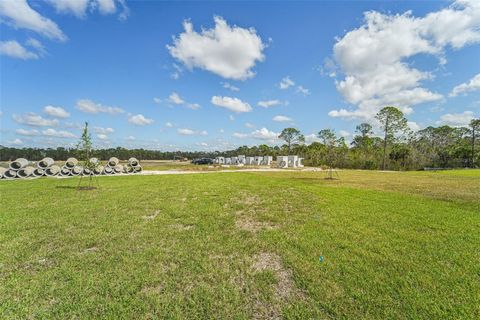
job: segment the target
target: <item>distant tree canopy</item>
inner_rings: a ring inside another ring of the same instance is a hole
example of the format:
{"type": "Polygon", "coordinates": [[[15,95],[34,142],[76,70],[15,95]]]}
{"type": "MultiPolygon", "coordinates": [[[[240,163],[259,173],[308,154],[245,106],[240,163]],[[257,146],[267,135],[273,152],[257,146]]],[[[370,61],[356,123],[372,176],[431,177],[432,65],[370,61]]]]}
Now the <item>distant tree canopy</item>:
{"type": "MultiPolygon", "coordinates": [[[[194,152],[182,151],[175,152],[155,150],[115,148],[94,150],[91,156],[104,160],[113,157],[126,160],[131,157],[135,157],[141,160],[171,160],[181,158],[192,159],[202,157],[231,156],[239,155],[254,156],[273,156],[295,154],[305,158],[304,164],[318,166],[332,166],[342,168],[369,169],[410,170],[417,170],[426,167],[440,167],[444,168],[465,167],[480,167],[480,119],[473,119],[469,127],[452,127],[448,126],[428,127],[414,133],[407,129],[406,120],[401,112],[390,109],[379,113],[378,119],[382,125],[382,132],[377,132],[378,136],[374,135],[372,124],[364,123],[357,126],[356,135],[352,136],[351,146],[347,146],[344,137],[338,137],[334,131],[329,129],[320,130],[318,134],[319,142],[314,142],[309,145],[304,144],[305,139],[303,134],[295,128],[286,128],[279,137],[286,142],[281,146],[271,146],[264,144],[256,146],[242,146],[236,149],[227,151],[194,152]]],[[[22,157],[35,161],[47,156],[59,160],[65,160],[69,157],[78,155],[78,150],[62,148],[51,149],[33,148],[13,148],[0,146],[0,161],[9,161],[22,157]]]]}

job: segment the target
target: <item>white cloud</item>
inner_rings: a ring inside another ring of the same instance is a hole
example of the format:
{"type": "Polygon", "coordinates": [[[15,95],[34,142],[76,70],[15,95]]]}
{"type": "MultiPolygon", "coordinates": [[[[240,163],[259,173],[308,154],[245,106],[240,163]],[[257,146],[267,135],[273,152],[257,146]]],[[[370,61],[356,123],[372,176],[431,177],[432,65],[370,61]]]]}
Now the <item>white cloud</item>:
{"type": "Polygon", "coordinates": [[[0,22],[6,23],[18,29],[19,28],[27,29],[38,33],[48,38],[66,42],[67,37],[60,29],[54,21],[44,17],[30,7],[26,0],[14,0],[12,1],[0,1],[0,15],[1,17],[0,22]]]}
{"type": "Polygon", "coordinates": [[[289,76],[287,76],[283,78],[279,84],[279,88],[283,90],[285,90],[289,88],[290,87],[295,85],[295,82],[292,80],[291,80],[289,76]]]}
{"type": "Polygon", "coordinates": [[[177,130],[178,133],[182,135],[194,135],[196,134],[195,131],[194,131],[190,129],[185,128],[181,128],[177,130]]]}
{"type": "Polygon", "coordinates": [[[170,128],[174,126],[173,125],[171,122],[167,122],[166,121],[165,126],[170,128]]]}
{"type": "Polygon", "coordinates": [[[152,119],[146,118],[145,116],[141,114],[136,114],[138,115],[133,115],[128,118],[128,122],[129,122],[133,124],[141,126],[146,125],[152,124],[155,121],[152,119]]]}
{"type": "Polygon", "coordinates": [[[223,88],[228,89],[232,91],[237,92],[241,90],[238,87],[234,86],[227,82],[223,82],[225,83],[222,83],[223,88]]]}
{"type": "Polygon", "coordinates": [[[38,59],[39,57],[40,56],[36,53],[29,51],[23,46],[21,44],[14,40],[9,40],[7,41],[0,41],[0,54],[15,58],[26,60],[33,59],[38,59]]]}
{"type": "Polygon", "coordinates": [[[249,128],[253,128],[256,126],[248,122],[246,122],[245,125],[245,127],[249,128]]]}
{"type": "Polygon", "coordinates": [[[184,32],[173,39],[173,45],[167,45],[168,50],[173,57],[186,65],[189,69],[196,67],[207,70],[224,78],[239,80],[244,80],[253,77],[255,73],[251,70],[255,65],[257,61],[263,61],[264,57],[263,52],[265,45],[257,34],[255,29],[251,28],[247,29],[236,26],[229,26],[222,17],[214,16],[215,28],[211,29],[204,29],[200,32],[194,31],[192,23],[188,21],[183,22],[184,32]]]}
{"type": "Polygon", "coordinates": [[[76,136],[72,133],[67,131],[57,130],[50,128],[49,128],[45,130],[42,130],[42,135],[51,137],[64,138],[76,138],[76,136]]]}
{"type": "Polygon", "coordinates": [[[160,104],[162,101],[163,100],[157,97],[154,97],[153,100],[155,103],[160,104]]]}
{"type": "Polygon", "coordinates": [[[127,136],[125,139],[129,141],[131,141],[135,140],[135,137],[130,135],[131,136],[127,136]]]}
{"type": "Polygon", "coordinates": [[[272,118],[274,119],[271,120],[278,122],[291,122],[294,120],[286,116],[282,115],[278,115],[272,118]]]}
{"type": "Polygon", "coordinates": [[[30,126],[57,126],[59,123],[57,119],[46,119],[41,116],[31,112],[22,115],[18,115],[14,114],[13,117],[14,121],[18,123],[30,126]]]}
{"type": "Polygon", "coordinates": [[[37,130],[36,129],[28,130],[21,128],[20,129],[16,129],[15,132],[20,135],[27,136],[36,136],[40,135],[40,132],[37,130]]]}
{"type": "Polygon", "coordinates": [[[204,130],[202,131],[195,131],[191,129],[185,128],[180,128],[176,131],[181,135],[191,136],[194,135],[200,135],[204,136],[208,135],[208,132],[204,130]]]}
{"type": "Polygon", "coordinates": [[[185,103],[185,102],[176,92],[172,92],[168,98],[168,100],[169,102],[177,105],[181,105],[185,103]]]}
{"type": "Polygon", "coordinates": [[[71,115],[66,110],[60,107],[56,107],[51,105],[48,105],[43,108],[44,113],[45,113],[53,117],[60,118],[67,118],[71,115]]]}
{"type": "Polygon", "coordinates": [[[415,132],[420,130],[421,129],[420,124],[419,126],[416,122],[412,121],[408,121],[407,124],[410,129],[411,130],[415,132]]]}
{"type": "Polygon", "coordinates": [[[460,94],[463,94],[468,92],[480,90],[480,73],[479,73],[467,82],[454,87],[452,91],[449,95],[450,97],[454,97],[460,94]]]}
{"type": "Polygon", "coordinates": [[[7,141],[7,144],[12,145],[22,145],[23,143],[23,141],[21,139],[17,138],[16,139],[9,141],[7,141]]]}
{"type": "Polygon", "coordinates": [[[235,119],[236,118],[232,115],[229,115],[229,119],[230,121],[234,121],[235,119]]]}
{"type": "Polygon", "coordinates": [[[267,129],[268,128],[261,128],[261,129],[253,131],[250,135],[252,138],[260,140],[266,140],[270,142],[274,142],[278,140],[279,133],[276,133],[267,129]]]}
{"type": "Polygon", "coordinates": [[[123,109],[117,107],[105,106],[88,99],[82,99],[77,101],[76,108],[81,111],[87,113],[97,114],[100,113],[106,113],[113,114],[124,113],[123,109]]]}
{"type": "Polygon", "coordinates": [[[39,56],[43,56],[47,54],[47,52],[44,46],[39,40],[32,38],[28,38],[25,43],[28,46],[35,49],[37,52],[39,56]]]}
{"type": "Polygon", "coordinates": [[[402,108],[410,108],[414,105],[442,99],[442,95],[431,91],[421,86],[421,81],[433,79],[432,74],[414,68],[405,61],[409,58],[419,54],[433,55],[438,58],[440,64],[446,63],[444,50],[448,46],[458,50],[466,45],[480,42],[480,6],[478,2],[467,0],[460,0],[448,7],[439,11],[430,13],[423,17],[413,17],[410,11],[400,15],[389,15],[371,11],[364,14],[365,23],[360,27],[349,32],[342,38],[338,40],[334,47],[334,56],[345,75],[344,79],[336,82],[337,89],[349,103],[356,105],[357,109],[350,111],[344,109],[331,111],[330,115],[336,117],[371,119],[380,108],[386,105],[395,105],[402,108]]]}
{"type": "Polygon", "coordinates": [[[226,108],[227,109],[237,113],[249,112],[252,111],[251,105],[239,99],[225,96],[224,97],[220,96],[213,96],[211,100],[211,103],[217,106],[226,108]]]}
{"type": "Polygon", "coordinates": [[[471,111],[465,111],[462,113],[455,113],[453,114],[449,113],[445,114],[440,117],[440,121],[437,121],[437,124],[443,124],[455,126],[464,126],[468,125],[471,120],[475,117],[475,114],[471,111]]]}
{"type": "Polygon", "coordinates": [[[301,86],[297,86],[296,92],[301,94],[305,96],[309,95],[310,93],[309,89],[307,89],[300,85],[301,86]]]}
{"type": "Polygon", "coordinates": [[[86,14],[86,11],[88,7],[91,0],[47,0],[55,9],[58,13],[67,13],[72,14],[80,18],[84,18],[86,14]]]}
{"type": "Polygon", "coordinates": [[[317,134],[311,133],[313,134],[305,135],[305,140],[306,144],[310,144],[314,142],[321,142],[321,140],[322,139],[318,138],[317,134]]]}
{"type": "Polygon", "coordinates": [[[274,106],[281,105],[282,103],[281,101],[277,100],[267,100],[265,101],[260,101],[256,104],[259,106],[265,108],[269,108],[274,106]]]}
{"type": "Polygon", "coordinates": [[[184,100],[178,93],[174,92],[172,92],[168,98],[167,101],[172,104],[178,105],[182,105],[190,109],[195,110],[199,109],[202,107],[197,103],[190,103],[184,100]]]}
{"type": "Polygon", "coordinates": [[[98,9],[101,14],[111,14],[116,12],[116,6],[114,0],[96,0],[97,6],[98,4],[98,9]]]}
{"type": "Polygon", "coordinates": [[[340,130],[339,133],[340,137],[345,137],[345,138],[350,136],[351,134],[351,133],[345,130],[340,130]]]}
{"type": "Polygon", "coordinates": [[[243,138],[249,137],[247,136],[249,135],[245,133],[241,133],[235,132],[234,134],[233,132],[233,137],[242,139],[243,138]]]}
{"type": "Polygon", "coordinates": [[[97,137],[102,140],[108,140],[108,136],[105,134],[97,134],[97,137]]]}
{"type": "Polygon", "coordinates": [[[94,131],[97,133],[102,134],[110,134],[114,132],[115,130],[113,128],[109,127],[106,128],[102,127],[94,127],[94,131]]]}

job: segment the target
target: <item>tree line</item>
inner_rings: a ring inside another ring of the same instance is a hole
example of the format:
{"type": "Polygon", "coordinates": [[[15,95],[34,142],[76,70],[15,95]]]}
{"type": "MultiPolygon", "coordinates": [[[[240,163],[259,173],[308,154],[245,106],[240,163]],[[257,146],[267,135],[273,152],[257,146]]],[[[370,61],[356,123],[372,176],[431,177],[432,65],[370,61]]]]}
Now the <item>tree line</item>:
{"type": "MultiPolygon", "coordinates": [[[[408,127],[407,120],[399,109],[389,106],[379,111],[376,116],[382,131],[375,135],[372,124],[362,123],[357,126],[351,144],[347,145],[345,138],[337,136],[333,129],[322,129],[317,133],[318,141],[305,145],[305,137],[297,128],[285,128],[278,137],[286,143],[281,146],[271,146],[264,144],[256,146],[242,146],[234,150],[205,152],[206,151],[168,151],[137,149],[128,149],[120,147],[94,150],[92,155],[102,160],[106,160],[111,157],[116,157],[120,159],[135,157],[141,160],[171,160],[175,159],[224,156],[228,157],[242,154],[248,156],[273,156],[295,154],[303,157],[305,165],[359,169],[418,170],[426,167],[439,168],[480,167],[479,137],[480,133],[480,119],[473,119],[468,127],[453,127],[446,125],[435,127],[431,126],[413,133],[408,127]]],[[[57,160],[65,160],[69,157],[78,157],[80,151],[75,148],[16,148],[0,146],[0,161],[9,161],[22,157],[33,161],[37,161],[45,157],[51,157],[57,160]]]]}

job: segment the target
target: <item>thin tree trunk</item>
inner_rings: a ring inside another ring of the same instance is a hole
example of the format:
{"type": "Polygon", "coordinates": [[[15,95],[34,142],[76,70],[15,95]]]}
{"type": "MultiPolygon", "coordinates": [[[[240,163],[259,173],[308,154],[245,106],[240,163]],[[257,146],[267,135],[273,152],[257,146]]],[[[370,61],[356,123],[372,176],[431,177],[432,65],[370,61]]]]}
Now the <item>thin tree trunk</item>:
{"type": "Polygon", "coordinates": [[[475,135],[476,135],[475,131],[475,127],[473,125],[472,132],[472,156],[471,167],[474,168],[475,166],[475,135]]]}
{"type": "Polygon", "coordinates": [[[383,161],[382,166],[382,170],[385,170],[386,160],[386,153],[387,141],[388,123],[388,117],[386,120],[385,127],[384,144],[383,161]]]}

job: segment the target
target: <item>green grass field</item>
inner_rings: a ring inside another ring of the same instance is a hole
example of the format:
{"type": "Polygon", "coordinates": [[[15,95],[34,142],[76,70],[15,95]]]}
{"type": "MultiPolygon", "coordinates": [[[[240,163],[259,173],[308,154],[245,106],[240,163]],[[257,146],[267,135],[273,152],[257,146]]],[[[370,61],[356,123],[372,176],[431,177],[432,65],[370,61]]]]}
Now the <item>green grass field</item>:
{"type": "Polygon", "coordinates": [[[381,172],[341,171],[339,180],[325,180],[322,172],[215,173],[183,175],[99,177],[101,188],[93,191],[76,191],[77,179],[45,179],[0,182],[0,319],[42,318],[174,319],[329,318],[370,319],[478,319],[480,315],[480,171],[423,172],[381,172]]]}

